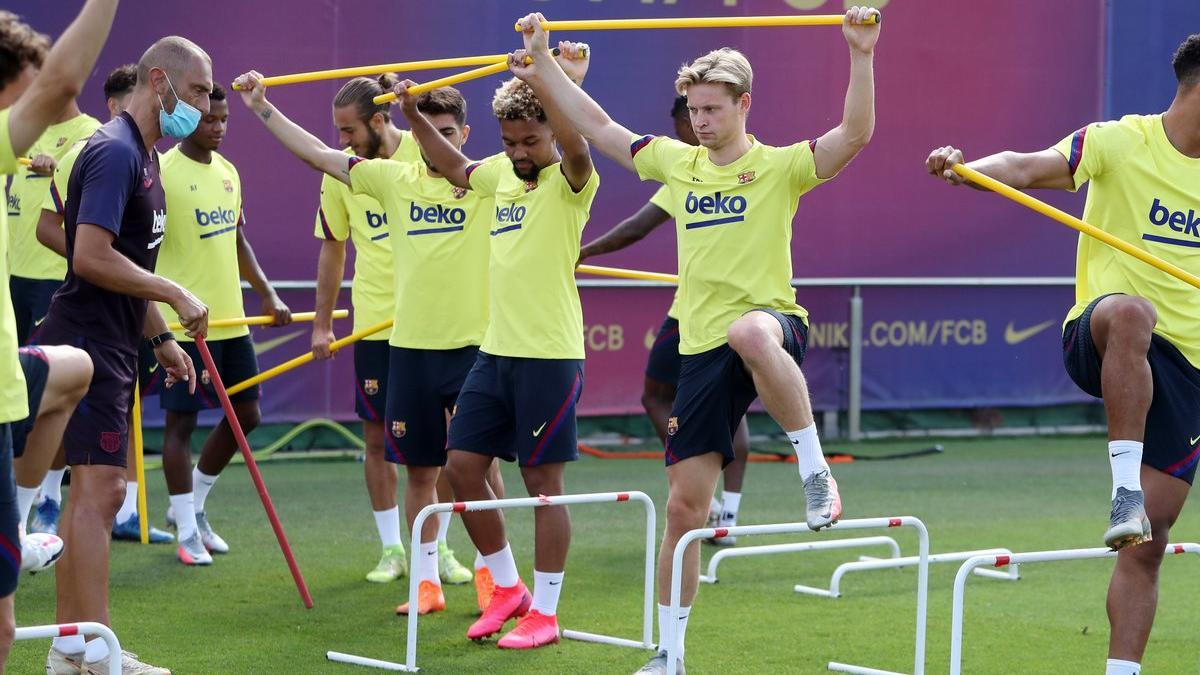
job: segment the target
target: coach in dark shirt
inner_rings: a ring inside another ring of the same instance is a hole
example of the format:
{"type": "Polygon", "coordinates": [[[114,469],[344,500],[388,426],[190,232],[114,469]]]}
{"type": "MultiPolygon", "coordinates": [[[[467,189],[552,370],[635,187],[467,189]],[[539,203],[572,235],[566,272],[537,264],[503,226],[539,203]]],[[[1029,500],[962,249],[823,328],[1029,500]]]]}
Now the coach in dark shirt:
{"type": "MultiPolygon", "coordinates": [[[[196,381],[194,365],[174,340],[152,300],[169,303],[191,336],[207,333],[207,308],[187,290],[152,273],[167,222],[155,143],[163,136],[186,137],[207,110],[212,83],[210,58],[202,49],[184,38],[168,37],[157,41],[140,59],[136,86],[126,113],[99,128],[82,151],[70,175],[65,212],[68,270],[64,284],[54,297],[38,338],[40,344],[69,344],[88,351],[95,367],[91,386],[69,422],[64,437],[67,461],[72,468],[72,494],[62,519],[66,551],[57,571],[58,622],[97,621],[108,625],[108,545],[114,517],[124,497],[128,413],[134,391],[139,341],[146,336],[154,346],[156,358],[168,375],[168,387],[182,380],[192,390],[196,381]]],[[[86,657],[79,653],[79,640],[57,640],[49,660],[98,662],[107,655],[101,640],[86,644],[86,657]]]]}

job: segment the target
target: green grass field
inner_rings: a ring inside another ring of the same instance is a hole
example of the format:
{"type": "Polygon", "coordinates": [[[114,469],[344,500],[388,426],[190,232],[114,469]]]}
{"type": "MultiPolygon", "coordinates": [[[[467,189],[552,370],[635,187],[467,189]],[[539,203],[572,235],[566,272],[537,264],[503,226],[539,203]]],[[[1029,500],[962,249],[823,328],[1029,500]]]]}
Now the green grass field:
{"type": "MultiPolygon", "coordinates": [[[[112,583],[114,627],[124,647],[177,673],[367,673],[365,669],[325,661],[329,649],[402,662],[405,622],[392,611],[406,597],[406,582],[374,586],[361,577],[376,561],[378,546],[358,462],[289,461],[264,464],[264,475],[315,599],[313,611],[303,609],[244,467],[232,466],[209,499],[210,519],[234,549],[210,568],[188,569],[176,562],[171,546],[114,545],[112,583]]],[[[936,552],[1003,546],[1017,551],[1097,546],[1107,520],[1109,487],[1102,439],[1030,439],[950,441],[940,457],[835,465],[848,518],[911,514],[924,519],[936,552]]],[[[915,570],[886,570],[846,576],[839,601],[795,595],[793,583],[826,584],[835,565],[858,554],[857,550],[734,559],[721,564],[721,584],[701,588],[688,630],[687,666],[690,673],[819,673],[830,659],[908,672],[912,666],[915,570]]],[[[1112,562],[1106,560],[1026,566],[1018,583],[976,578],[969,583],[964,664],[967,673],[1101,673],[1109,635],[1103,601],[1112,562]]],[[[632,637],[640,635],[642,554],[639,508],[628,504],[573,507],[574,536],[559,615],[562,626],[632,637]]],[[[474,645],[463,636],[474,615],[473,586],[447,587],[448,611],[421,620],[420,665],[432,673],[630,673],[644,663],[646,652],[570,641],[533,652],[500,652],[493,641],[474,645]]],[[[1200,559],[1179,556],[1164,562],[1158,617],[1144,663],[1147,673],[1200,672],[1195,601],[1200,595],[1200,559]]],[[[802,518],[802,497],[794,464],[752,464],[747,475],[739,524],[792,521],[802,518]]],[[[666,493],[662,465],[652,460],[582,460],[568,470],[568,492],[643,490],[662,508],[666,493]]],[[[951,587],[956,564],[931,567],[927,672],[947,672],[951,587]]],[[[19,625],[53,622],[53,574],[24,577],[16,599],[19,625]]],[[[524,579],[532,579],[531,512],[509,512],[510,536],[524,579]]],[[[9,664],[12,673],[41,673],[48,642],[18,642],[9,664]]],[[[1200,510],[1193,501],[1185,510],[1172,540],[1200,542],[1200,510]]],[[[160,526],[167,496],[158,472],[149,477],[152,514],[160,526]]],[[[924,441],[871,443],[854,450],[881,454],[928,444],[924,441]]],[[[457,521],[449,535],[463,562],[469,565],[474,553],[457,521]]],[[[813,535],[743,538],[741,545],[812,539],[813,535]]],[[[916,553],[914,534],[892,530],[906,554],[916,553]]],[[[516,471],[506,466],[505,477],[513,494],[521,486],[516,471]]],[[[827,450],[851,450],[837,443],[827,450]]]]}

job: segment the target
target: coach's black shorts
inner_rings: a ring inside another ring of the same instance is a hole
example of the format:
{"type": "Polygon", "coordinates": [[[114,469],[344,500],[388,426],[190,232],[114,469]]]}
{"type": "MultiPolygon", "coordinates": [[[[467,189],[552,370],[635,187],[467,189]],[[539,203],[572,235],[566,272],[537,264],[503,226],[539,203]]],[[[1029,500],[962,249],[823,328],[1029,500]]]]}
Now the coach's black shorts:
{"type": "Polygon", "coordinates": [[[355,409],[360,419],[370,422],[383,422],[388,388],[389,352],[390,345],[387,340],[360,340],[354,344],[354,362],[356,393],[355,409]]]}
{"type": "Polygon", "coordinates": [[[51,280],[35,279],[13,276],[9,280],[10,290],[16,323],[18,344],[23,345],[31,342],[31,336],[37,329],[40,322],[46,316],[53,294],[62,286],[63,280],[51,280]]]}
{"type": "Polygon", "coordinates": [[[127,458],[128,418],[131,407],[138,360],[135,352],[89,339],[77,329],[63,322],[55,323],[53,318],[48,318],[42,326],[37,338],[39,344],[72,346],[83,350],[90,356],[93,366],[93,376],[89,387],[68,423],[63,437],[67,463],[71,466],[97,464],[126,467],[127,458]]]}
{"type": "Polygon", "coordinates": [[[18,528],[19,518],[16,496],[16,488],[13,470],[13,457],[10,424],[0,424],[0,598],[6,597],[14,593],[17,587],[21,562],[21,547],[18,528]]]}
{"type": "MultiPolygon", "coordinates": [[[[723,467],[734,460],[733,435],[751,404],[758,396],[754,383],[741,358],[727,343],[705,352],[683,356],[676,398],[668,422],[665,459],[668,466],[687,458],[718,451],[723,457],[723,467]]],[[[762,311],[776,318],[783,329],[783,346],[798,366],[802,365],[806,352],[808,329],[804,318],[763,308],[750,311],[762,311]]]]}
{"type": "Polygon", "coordinates": [[[410,349],[392,346],[390,351],[385,423],[385,457],[389,461],[410,466],[444,466],[446,462],[447,432],[447,413],[452,411],[468,374],[475,362],[479,349],[476,345],[447,350],[410,349]]]}
{"type": "MultiPolygon", "coordinates": [[[[1154,333],[1147,356],[1153,378],[1153,399],[1146,419],[1142,463],[1192,484],[1200,455],[1200,373],[1171,342],[1154,333]]],[[[1106,295],[1093,301],[1079,317],[1065,325],[1063,335],[1064,363],[1070,378],[1086,393],[1101,399],[1101,360],[1091,335],[1090,320],[1094,308],[1106,295]]]]}
{"type": "Polygon", "coordinates": [[[677,319],[667,315],[650,349],[645,371],[646,377],[673,387],[677,386],[679,378],[681,365],[679,324],[677,319]]]}
{"type": "MultiPolygon", "coordinates": [[[[180,345],[192,360],[198,379],[194,395],[189,393],[187,383],[181,381],[169,388],[163,387],[158,391],[162,409],[173,412],[187,413],[222,407],[220,401],[196,344],[190,341],[179,341],[180,345]]],[[[253,343],[249,335],[206,342],[222,382],[227,388],[258,374],[258,366],[253,343]]],[[[233,403],[258,400],[260,395],[260,388],[256,385],[229,397],[233,403]]],[[[153,370],[152,377],[162,371],[160,367],[153,370]]]]}
{"type": "MultiPolygon", "coordinates": [[[[155,353],[148,340],[142,339],[139,345],[137,373],[140,394],[143,398],[159,394],[163,391],[166,377],[165,371],[159,366],[155,353]]],[[[195,366],[198,372],[202,364],[196,362],[195,366]]]]}
{"type": "Polygon", "coordinates": [[[21,457],[24,451],[27,437],[36,421],[49,373],[49,362],[43,350],[36,346],[26,346],[18,349],[20,364],[26,381],[27,401],[29,415],[23,420],[11,423],[13,457],[21,457]]]}
{"type": "Polygon", "coordinates": [[[450,426],[448,448],[496,457],[509,461],[518,460],[521,467],[572,461],[578,459],[576,408],[584,383],[583,360],[526,358],[498,356],[480,351],[463,385],[450,426]]]}

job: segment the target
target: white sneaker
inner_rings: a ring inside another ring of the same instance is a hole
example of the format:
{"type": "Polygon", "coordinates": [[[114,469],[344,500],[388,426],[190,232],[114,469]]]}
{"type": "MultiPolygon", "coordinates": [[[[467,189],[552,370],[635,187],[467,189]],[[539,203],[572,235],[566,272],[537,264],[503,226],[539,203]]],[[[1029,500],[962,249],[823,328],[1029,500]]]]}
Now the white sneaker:
{"type": "Polygon", "coordinates": [[[229,546],[220,536],[216,534],[207,520],[206,513],[200,511],[196,516],[197,525],[203,545],[210,553],[221,554],[225,554],[229,552],[229,546]]]}
{"type": "Polygon", "coordinates": [[[191,566],[204,566],[211,565],[213,561],[212,557],[205,547],[198,533],[193,533],[191,537],[181,540],[177,551],[177,555],[179,559],[183,564],[191,566]]]}
{"type": "Polygon", "coordinates": [[[21,571],[26,571],[32,574],[45,570],[53,566],[62,555],[64,550],[64,541],[56,535],[44,533],[32,533],[24,536],[21,540],[21,571]]]}
{"type": "MultiPolygon", "coordinates": [[[[127,651],[122,651],[121,675],[171,675],[171,671],[167,669],[150,665],[138,660],[137,655],[127,651]]],[[[79,672],[83,675],[110,675],[108,667],[109,663],[107,658],[96,662],[85,662],[79,672]]]]}
{"type": "Polygon", "coordinates": [[[58,651],[51,647],[48,653],[45,669],[46,675],[80,675],[84,656],[82,653],[71,655],[58,651]]]}

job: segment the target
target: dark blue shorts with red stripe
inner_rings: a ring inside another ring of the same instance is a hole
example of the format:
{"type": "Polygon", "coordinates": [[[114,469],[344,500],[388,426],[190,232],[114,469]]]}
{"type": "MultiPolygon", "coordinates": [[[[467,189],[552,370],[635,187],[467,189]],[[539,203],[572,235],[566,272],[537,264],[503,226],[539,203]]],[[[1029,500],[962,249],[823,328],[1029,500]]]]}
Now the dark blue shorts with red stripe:
{"type": "MultiPolygon", "coordinates": [[[[162,408],[168,411],[186,413],[222,407],[211,376],[207,371],[195,343],[190,341],[180,341],[180,345],[191,359],[199,379],[194,394],[189,393],[187,383],[179,382],[170,387],[148,387],[148,393],[158,390],[162,408]]],[[[223,384],[230,387],[258,374],[258,365],[253,343],[249,334],[238,337],[207,342],[211,354],[223,384]]],[[[231,396],[231,403],[259,400],[260,388],[256,385],[231,396]]],[[[160,367],[152,370],[150,380],[166,378],[160,367]]]]}
{"type": "Polygon", "coordinates": [[[680,336],[678,320],[668,315],[660,328],[651,347],[645,370],[646,377],[674,387],[678,385],[681,364],[681,357],[679,353],[680,336]]]}
{"type": "Polygon", "coordinates": [[[445,466],[447,457],[447,415],[452,412],[464,383],[476,360],[479,349],[473,346],[442,350],[404,348],[392,346],[390,352],[384,440],[385,457],[388,461],[409,466],[445,466]]]}
{"type": "MultiPolygon", "coordinates": [[[[1146,419],[1142,463],[1192,484],[1200,457],[1200,373],[1170,341],[1154,333],[1147,356],[1153,382],[1153,399],[1146,419]]],[[[1085,392],[1102,399],[1101,378],[1101,359],[1092,337],[1090,321],[1094,308],[1106,295],[1092,301],[1081,316],[1065,325],[1063,336],[1064,364],[1071,379],[1085,392]]]]}
{"type": "Polygon", "coordinates": [[[462,387],[449,428],[449,448],[496,457],[509,461],[517,460],[522,467],[573,461],[578,458],[576,408],[584,383],[584,360],[523,358],[491,355],[480,351],[462,387]]]}
{"type": "MultiPolygon", "coordinates": [[[[758,396],[754,383],[740,356],[727,343],[702,353],[682,356],[676,399],[668,421],[665,461],[668,466],[688,458],[714,452],[722,454],[724,466],[734,461],[733,435],[751,404],[758,396]]],[[[764,308],[751,310],[767,313],[777,319],[783,330],[783,347],[798,366],[802,365],[806,353],[808,329],[804,318],[764,308]]]]}
{"type": "Polygon", "coordinates": [[[387,339],[381,340],[361,340],[355,343],[353,353],[355,377],[355,409],[360,419],[369,422],[383,422],[386,410],[389,367],[389,344],[387,339]]]}

